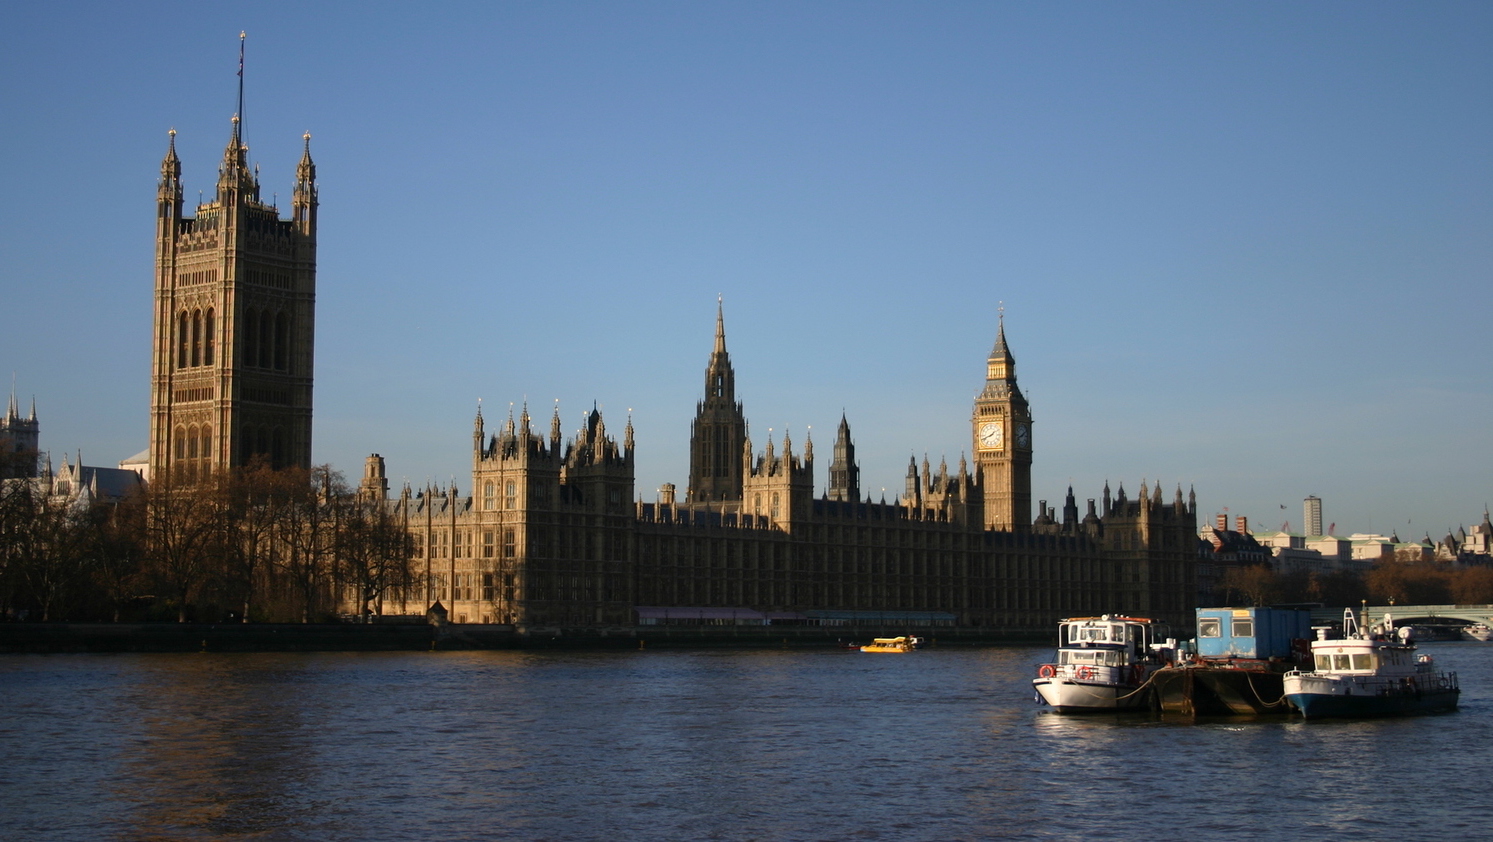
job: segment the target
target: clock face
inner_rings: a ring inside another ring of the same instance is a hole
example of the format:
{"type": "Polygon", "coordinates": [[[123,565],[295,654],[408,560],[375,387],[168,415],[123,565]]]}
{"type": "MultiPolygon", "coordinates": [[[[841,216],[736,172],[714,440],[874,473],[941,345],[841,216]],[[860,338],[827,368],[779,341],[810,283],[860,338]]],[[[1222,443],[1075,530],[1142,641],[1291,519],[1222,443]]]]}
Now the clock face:
{"type": "Polygon", "coordinates": [[[1030,445],[1030,438],[1029,429],[1026,424],[1017,424],[1015,436],[1017,447],[1026,448],[1030,445]]]}
{"type": "Polygon", "coordinates": [[[979,426],[977,439],[979,448],[983,450],[993,450],[1000,449],[1003,444],[1003,428],[1000,422],[992,421],[986,421],[979,426]]]}

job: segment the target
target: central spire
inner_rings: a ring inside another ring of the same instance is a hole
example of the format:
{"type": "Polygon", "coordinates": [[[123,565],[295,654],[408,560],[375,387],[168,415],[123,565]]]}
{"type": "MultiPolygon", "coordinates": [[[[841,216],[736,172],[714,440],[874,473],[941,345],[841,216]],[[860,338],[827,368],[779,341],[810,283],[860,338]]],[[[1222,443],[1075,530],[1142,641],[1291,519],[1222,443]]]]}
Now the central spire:
{"type": "Polygon", "coordinates": [[[723,300],[722,296],[718,295],[718,308],[716,328],[715,341],[713,353],[717,355],[726,355],[725,336],[723,318],[723,300]]]}

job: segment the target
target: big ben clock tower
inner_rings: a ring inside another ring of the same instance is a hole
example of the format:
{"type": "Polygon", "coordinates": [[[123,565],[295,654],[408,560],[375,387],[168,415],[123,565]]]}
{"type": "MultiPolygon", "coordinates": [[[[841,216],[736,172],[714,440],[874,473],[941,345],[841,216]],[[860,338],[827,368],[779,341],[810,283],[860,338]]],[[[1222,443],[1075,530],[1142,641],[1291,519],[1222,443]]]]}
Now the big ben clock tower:
{"type": "Polygon", "coordinates": [[[1017,385],[1014,359],[1007,348],[1002,315],[995,345],[987,361],[987,379],[983,391],[976,397],[972,419],[975,460],[982,480],[984,503],[984,527],[989,530],[1024,532],[1030,529],[1032,439],[1030,410],[1017,385]]]}

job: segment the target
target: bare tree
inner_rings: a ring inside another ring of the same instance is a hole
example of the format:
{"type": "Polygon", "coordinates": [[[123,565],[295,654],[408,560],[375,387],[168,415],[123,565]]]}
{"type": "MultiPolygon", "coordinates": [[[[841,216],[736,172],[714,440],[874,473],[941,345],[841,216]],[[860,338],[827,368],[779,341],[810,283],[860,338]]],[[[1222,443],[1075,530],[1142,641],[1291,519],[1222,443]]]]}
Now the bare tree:
{"type": "Polygon", "coordinates": [[[287,577],[298,598],[301,622],[308,623],[322,611],[324,598],[332,586],[331,562],[334,557],[336,531],[339,512],[334,502],[348,494],[341,474],[324,464],[307,472],[290,469],[285,472],[287,484],[295,490],[287,503],[281,531],[285,550],[279,557],[278,565],[287,577]]]}
{"type": "Polygon", "coordinates": [[[164,471],[161,476],[153,478],[146,495],[148,509],[145,519],[147,563],[154,578],[175,602],[179,622],[186,622],[188,609],[214,571],[215,561],[223,557],[224,541],[224,506],[217,477],[184,478],[164,471]]]}
{"type": "Polygon", "coordinates": [[[371,622],[371,616],[382,614],[383,597],[387,593],[408,588],[412,580],[413,541],[403,523],[391,515],[387,502],[381,499],[367,500],[355,496],[345,499],[338,531],[337,553],[339,576],[356,597],[360,616],[371,622]]]}

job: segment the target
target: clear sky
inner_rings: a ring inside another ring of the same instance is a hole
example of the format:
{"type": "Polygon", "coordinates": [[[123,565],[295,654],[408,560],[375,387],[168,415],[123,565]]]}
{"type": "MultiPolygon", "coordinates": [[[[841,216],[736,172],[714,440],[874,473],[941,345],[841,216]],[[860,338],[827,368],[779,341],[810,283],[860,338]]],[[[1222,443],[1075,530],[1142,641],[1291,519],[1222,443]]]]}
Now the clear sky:
{"type": "Polygon", "coordinates": [[[491,429],[523,400],[545,422],[558,398],[567,435],[596,401],[618,435],[630,409],[638,435],[637,493],[651,501],[661,483],[687,484],[688,434],[712,342],[717,294],[724,296],[728,343],[755,444],[812,429],[824,486],[835,424],[847,414],[872,496],[898,494],[910,456],[955,464],[971,447],[969,416],[1004,301],[1008,338],[1035,417],[1034,497],[1058,504],[1071,481],[1081,502],[1111,483],[1195,486],[1204,521],[1225,508],[1259,526],[1301,528],[1301,498],[1315,493],[1338,532],[1397,530],[1405,540],[1475,522],[1493,496],[1489,305],[1493,236],[1493,3],[1347,3],[72,3],[7,3],[0,11],[0,363],[23,403],[37,399],[44,449],[109,466],[147,444],[155,179],[173,126],[189,198],[211,192],[235,107],[238,31],[247,30],[245,133],[264,188],[287,208],[302,132],[310,130],[321,190],[314,457],[356,477],[368,452],[384,454],[392,482],[469,484],[471,420],[480,397],[491,429]]]}

